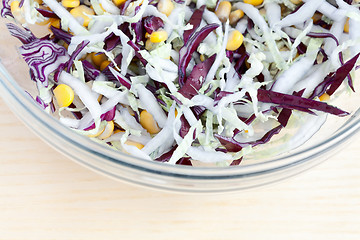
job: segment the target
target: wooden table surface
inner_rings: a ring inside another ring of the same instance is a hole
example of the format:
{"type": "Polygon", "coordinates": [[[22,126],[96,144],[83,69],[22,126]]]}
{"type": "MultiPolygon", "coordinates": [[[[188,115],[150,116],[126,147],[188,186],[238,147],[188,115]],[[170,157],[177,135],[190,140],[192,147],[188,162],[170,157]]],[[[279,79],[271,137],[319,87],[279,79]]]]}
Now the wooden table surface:
{"type": "Polygon", "coordinates": [[[71,161],[46,145],[17,119],[1,99],[0,102],[0,131],[2,135],[0,142],[0,240],[43,240],[57,239],[65,240],[80,239],[93,240],[168,239],[288,239],[360,239],[360,151],[359,144],[360,136],[339,153],[320,165],[296,177],[274,185],[254,190],[246,191],[236,195],[206,196],[183,195],[160,192],[115,181],[91,171],[71,161]]]}

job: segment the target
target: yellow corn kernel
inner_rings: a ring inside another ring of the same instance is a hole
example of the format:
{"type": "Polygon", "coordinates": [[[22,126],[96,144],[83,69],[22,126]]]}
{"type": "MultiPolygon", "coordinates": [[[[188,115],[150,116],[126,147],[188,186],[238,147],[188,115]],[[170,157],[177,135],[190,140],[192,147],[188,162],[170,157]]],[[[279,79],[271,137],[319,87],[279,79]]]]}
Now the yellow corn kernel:
{"type": "Polygon", "coordinates": [[[328,101],[330,99],[330,95],[329,95],[326,93],[322,94],[320,97],[319,95],[319,100],[322,101],[328,101]]]}
{"type": "Polygon", "coordinates": [[[301,0],[290,0],[293,4],[297,4],[296,5],[301,3],[303,1],[301,0]]]}
{"type": "Polygon", "coordinates": [[[50,18],[50,26],[52,26],[56,28],[60,28],[60,23],[61,25],[60,19],[54,18],[50,18]]]}
{"type": "Polygon", "coordinates": [[[69,8],[74,8],[79,6],[80,4],[80,0],[62,0],[62,2],[61,2],[64,7],[69,8]]]}
{"type": "Polygon", "coordinates": [[[100,71],[102,71],[112,62],[108,60],[106,60],[102,62],[100,66],[100,71]]]}
{"type": "Polygon", "coordinates": [[[344,26],[344,31],[345,33],[349,33],[349,18],[347,18],[344,26]]]}
{"type": "Polygon", "coordinates": [[[145,34],[145,38],[149,38],[150,36],[150,35],[147,31],[145,34]]]}
{"type": "Polygon", "coordinates": [[[160,0],[157,6],[158,11],[166,15],[167,16],[169,16],[173,10],[175,6],[174,5],[171,0],[160,0]]]}
{"type": "Polygon", "coordinates": [[[263,2],[263,0],[245,0],[242,2],[256,6],[261,5],[263,2]]]}
{"type": "Polygon", "coordinates": [[[145,110],[143,110],[140,114],[140,123],[144,129],[145,129],[151,134],[155,134],[159,132],[160,130],[160,129],[157,124],[153,117],[150,113],[145,110]]]}
{"type": "Polygon", "coordinates": [[[105,54],[103,53],[97,53],[93,52],[92,54],[91,52],[91,59],[94,64],[99,67],[100,67],[100,66],[103,62],[107,60],[107,58],[105,54]]]}
{"type": "Polygon", "coordinates": [[[200,61],[203,61],[201,62],[205,61],[205,57],[202,53],[200,56],[200,61]]]}
{"type": "Polygon", "coordinates": [[[117,6],[119,6],[126,2],[126,0],[112,0],[113,3],[117,6]]]}
{"type": "Polygon", "coordinates": [[[17,10],[21,7],[18,6],[20,6],[20,2],[16,0],[17,1],[12,1],[10,5],[10,8],[12,12],[17,10]]]}
{"type": "Polygon", "coordinates": [[[177,117],[178,113],[177,109],[175,109],[175,119],[177,117]]]}
{"type": "Polygon", "coordinates": [[[229,35],[226,47],[226,49],[230,51],[234,51],[239,48],[242,44],[243,42],[243,38],[244,38],[242,34],[237,30],[233,30],[229,35]]]}
{"type": "Polygon", "coordinates": [[[167,32],[163,30],[159,30],[157,31],[153,31],[155,32],[151,33],[150,37],[150,41],[154,43],[159,43],[164,41],[167,40],[168,36],[167,32]]]}
{"type": "Polygon", "coordinates": [[[63,84],[59,84],[53,91],[55,98],[60,108],[61,107],[67,107],[73,102],[74,98],[74,92],[72,88],[67,85],[63,84]]]}
{"type": "Polygon", "coordinates": [[[11,2],[10,7],[11,12],[14,17],[16,20],[17,21],[23,24],[24,23],[26,22],[24,17],[22,15],[22,11],[20,7],[20,2],[16,0],[16,1],[11,2]]]}
{"type": "Polygon", "coordinates": [[[239,10],[232,11],[230,14],[229,18],[229,22],[230,24],[234,24],[238,22],[244,15],[244,12],[242,10],[238,9],[239,10]]]}
{"type": "Polygon", "coordinates": [[[114,128],[114,121],[107,121],[107,123],[104,130],[98,137],[99,138],[103,140],[111,136],[113,132],[114,128]]]}
{"type": "Polygon", "coordinates": [[[84,5],[80,5],[80,6],[74,8],[70,10],[70,14],[79,21],[81,22],[84,27],[87,27],[91,19],[88,15],[93,15],[96,13],[92,9],[84,5]]]}
{"type": "Polygon", "coordinates": [[[145,146],[143,144],[135,142],[128,140],[124,143],[127,145],[129,145],[137,147],[139,149],[141,149],[145,146]]]}
{"type": "Polygon", "coordinates": [[[215,12],[216,16],[218,17],[221,22],[226,22],[229,17],[231,11],[231,7],[232,7],[230,2],[228,1],[222,1],[224,2],[220,2],[215,12]]]}

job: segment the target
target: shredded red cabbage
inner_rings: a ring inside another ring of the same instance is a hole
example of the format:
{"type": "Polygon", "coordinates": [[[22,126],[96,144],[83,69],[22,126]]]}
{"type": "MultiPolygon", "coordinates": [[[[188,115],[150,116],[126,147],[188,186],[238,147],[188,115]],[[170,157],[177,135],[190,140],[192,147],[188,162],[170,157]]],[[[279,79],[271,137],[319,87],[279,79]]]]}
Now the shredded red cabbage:
{"type": "Polygon", "coordinates": [[[313,92],[309,98],[312,99],[318,96],[320,96],[326,92],[328,95],[332,95],[340,86],[346,77],[354,67],[359,57],[360,53],[359,53],[345,63],[339,68],[337,69],[335,73],[331,73],[315,88],[313,92]]]}
{"type": "Polygon", "coordinates": [[[5,18],[6,17],[14,18],[14,17],[11,11],[10,4],[9,5],[10,1],[11,0],[2,0],[2,3],[3,7],[1,9],[0,13],[1,17],[5,18]]]}
{"type": "Polygon", "coordinates": [[[186,30],[184,31],[183,36],[184,43],[186,43],[194,32],[195,32],[200,25],[205,7],[205,4],[198,9],[195,10],[188,22],[190,24],[193,26],[192,29],[186,30]]]}
{"type": "Polygon", "coordinates": [[[180,88],[178,92],[182,94],[185,97],[190,99],[194,96],[198,94],[198,90],[202,87],[203,82],[206,77],[207,74],[214,62],[216,57],[216,53],[214,55],[210,57],[203,62],[200,63],[195,66],[186,81],[184,85],[180,88]]]}
{"type": "Polygon", "coordinates": [[[258,89],[257,99],[261,102],[268,103],[279,104],[283,107],[291,109],[296,109],[300,110],[305,109],[309,109],[316,110],[336,115],[341,116],[345,116],[349,114],[349,113],[337,108],[327,104],[327,103],[296,96],[272,91],[270,90],[258,89]]]}
{"type": "Polygon", "coordinates": [[[179,53],[179,78],[178,80],[181,87],[185,84],[186,74],[186,69],[191,59],[192,54],[193,54],[201,42],[206,38],[208,34],[220,26],[217,24],[211,24],[204,27],[200,30],[191,36],[191,37],[180,50],[179,53]]]}
{"type": "Polygon", "coordinates": [[[164,24],[161,18],[154,16],[150,16],[143,19],[143,25],[147,33],[148,32],[150,34],[153,32],[158,30],[159,29],[164,27],[164,24]]]}
{"type": "Polygon", "coordinates": [[[37,39],[31,31],[25,28],[21,28],[11,23],[7,23],[6,25],[11,35],[19,39],[23,44],[27,44],[32,42],[36,40],[37,39]]]}

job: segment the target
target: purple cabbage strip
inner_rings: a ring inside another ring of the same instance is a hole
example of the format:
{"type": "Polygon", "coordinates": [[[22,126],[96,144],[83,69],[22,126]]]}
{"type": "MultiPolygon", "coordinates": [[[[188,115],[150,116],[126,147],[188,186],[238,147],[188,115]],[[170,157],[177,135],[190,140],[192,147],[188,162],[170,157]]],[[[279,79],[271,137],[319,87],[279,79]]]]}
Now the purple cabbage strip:
{"type": "Polygon", "coordinates": [[[110,51],[114,49],[118,44],[119,46],[120,40],[120,38],[114,34],[112,32],[110,35],[105,38],[104,42],[105,44],[104,43],[104,48],[106,51],[110,51]]]}
{"type": "Polygon", "coordinates": [[[337,108],[327,104],[327,103],[296,96],[272,91],[270,90],[258,89],[258,93],[257,95],[258,101],[266,103],[280,104],[282,107],[286,108],[307,109],[311,109],[320,111],[340,116],[345,116],[349,114],[349,113],[337,108]]]}
{"type": "Polygon", "coordinates": [[[175,2],[179,4],[181,4],[185,3],[185,0],[172,0],[175,2]]]}
{"type": "Polygon", "coordinates": [[[329,33],[322,33],[314,32],[310,32],[306,35],[309,37],[318,38],[331,38],[335,41],[337,46],[339,46],[339,42],[338,40],[333,34],[329,33]]]}
{"type": "MultiPolygon", "coordinates": [[[[297,47],[297,50],[300,55],[303,54],[305,54],[307,50],[307,46],[301,42],[300,43],[297,47]]],[[[322,49],[321,47],[320,49],[322,49]]]]}
{"type": "Polygon", "coordinates": [[[206,76],[214,62],[216,57],[216,53],[214,55],[207,59],[203,62],[200,63],[195,66],[184,84],[179,90],[178,92],[182,94],[185,97],[189,99],[198,94],[198,91],[201,87],[203,83],[202,81],[206,78],[206,76]]]}
{"type": "MultiPolygon", "coordinates": [[[[131,88],[131,81],[129,80],[124,76],[123,76],[119,73],[115,75],[113,74],[119,82],[122,85],[129,89],[131,88]]],[[[116,71],[115,69],[114,71],[116,71]]]]}
{"type": "Polygon", "coordinates": [[[249,58],[249,54],[248,53],[244,53],[236,62],[234,67],[240,78],[241,78],[241,75],[243,72],[244,74],[247,69],[245,64],[244,64],[247,59],[249,58]]]}
{"type": "MultiPolygon", "coordinates": [[[[283,108],[277,118],[278,122],[282,125],[280,126],[286,127],[287,124],[290,117],[292,113],[292,109],[284,108],[283,108]]],[[[302,90],[298,92],[294,92],[293,95],[296,96],[301,97],[303,94],[305,90],[304,88],[303,90],[302,90]]]]}
{"type": "Polygon", "coordinates": [[[282,127],[286,127],[287,124],[290,117],[292,113],[292,110],[290,109],[284,108],[280,113],[277,118],[278,122],[280,123],[282,127]]]}
{"type": "Polygon", "coordinates": [[[97,69],[89,62],[87,60],[83,60],[82,63],[84,71],[85,79],[88,81],[94,80],[95,78],[99,76],[101,72],[97,69]]]}
{"type": "Polygon", "coordinates": [[[25,61],[28,65],[32,73],[34,78],[42,82],[47,86],[48,84],[48,76],[57,69],[64,63],[59,61],[59,58],[64,57],[69,57],[66,49],[62,46],[56,44],[51,41],[47,40],[36,39],[30,43],[24,45],[20,47],[20,51],[25,61]]]}
{"type": "Polygon", "coordinates": [[[164,24],[161,18],[154,16],[150,16],[143,19],[143,25],[147,33],[148,32],[150,35],[153,31],[157,31],[157,30],[164,27],[164,24]]]}
{"type": "Polygon", "coordinates": [[[322,62],[324,62],[328,60],[328,55],[326,54],[324,49],[322,48],[320,48],[319,51],[323,56],[323,58],[322,62]]]}
{"type": "Polygon", "coordinates": [[[215,104],[214,103],[215,107],[221,99],[226,96],[233,94],[233,92],[222,91],[218,92],[215,96],[214,100],[215,104]]]}
{"type": "Polygon", "coordinates": [[[235,140],[234,138],[230,137],[222,136],[224,135],[214,134],[214,135],[229,152],[236,152],[241,151],[243,147],[250,145],[253,147],[262,144],[269,142],[274,135],[279,133],[283,127],[280,125],[276,127],[267,132],[261,139],[254,141],[248,142],[244,142],[242,143],[235,140]]]}
{"type": "Polygon", "coordinates": [[[133,48],[135,52],[135,56],[139,59],[144,66],[148,65],[147,64],[147,62],[142,56],[139,52],[140,51],[140,47],[138,46],[130,40],[130,41],[127,42],[127,44],[133,48]]]}
{"type": "Polygon", "coordinates": [[[56,39],[61,40],[62,40],[68,44],[72,43],[71,42],[72,35],[66,32],[61,29],[57,28],[53,26],[50,26],[50,29],[53,33],[56,38],[56,39]]]}
{"type": "Polygon", "coordinates": [[[206,108],[203,106],[195,106],[191,108],[192,111],[197,119],[198,120],[199,120],[204,112],[205,112],[206,108]]]}
{"type": "Polygon", "coordinates": [[[71,54],[70,58],[66,64],[67,64],[67,72],[70,72],[70,70],[73,64],[73,62],[75,59],[81,52],[90,42],[89,40],[85,40],[83,41],[76,47],[75,51],[71,54]]]}
{"type": "Polygon", "coordinates": [[[134,31],[136,35],[135,39],[136,43],[141,43],[139,42],[143,41],[143,35],[144,37],[143,28],[142,22],[141,20],[135,23],[131,23],[131,26],[134,31]]]}
{"type": "MultiPolygon", "coordinates": [[[[338,40],[333,34],[329,33],[317,33],[311,32],[307,34],[307,36],[315,38],[331,38],[335,41],[337,46],[339,46],[339,42],[338,40]]],[[[347,76],[348,80],[348,83],[351,89],[355,92],[353,85],[352,77],[351,77],[349,73],[347,76]]],[[[339,52],[339,60],[342,65],[344,65],[343,55],[342,52],[339,52]]]]}
{"type": "Polygon", "coordinates": [[[133,0],[127,0],[127,1],[120,5],[119,7],[120,11],[120,15],[124,15],[126,10],[132,1],[133,0]]]}
{"type": "Polygon", "coordinates": [[[37,96],[35,100],[38,104],[39,103],[40,106],[44,109],[49,105],[47,104],[38,96],[37,96]]]}
{"type": "Polygon", "coordinates": [[[232,51],[226,50],[226,57],[230,60],[228,61],[233,62],[234,60],[234,52],[232,51]]]}
{"type": "MultiPolygon", "coordinates": [[[[113,107],[113,108],[100,116],[100,120],[103,121],[112,121],[114,119],[116,110],[116,106],[113,107]]],[[[96,127],[94,122],[91,122],[93,123],[89,126],[83,129],[85,131],[87,131],[95,128],[96,127]]]]}
{"type": "Polygon", "coordinates": [[[100,116],[101,120],[112,121],[114,119],[116,110],[116,106],[113,107],[113,108],[100,116]]]}
{"type": "Polygon", "coordinates": [[[37,39],[33,33],[28,29],[24,28],[26,29],[21,28],[16,25],[11,23],[7,23],[6,25],[11,35],[17,38],[24,44],[28,44],[36,40],[37,39]]]}
{"type": "MultiPolygon", "coordinates": [[[[71,112],[76,119],[81,119],[83,116],[81,112],[79,112],[73,111],[75,112],[71,112]]],[[[72,103],[69,105],[69,108],[76,108],[76,105],[72,103]]]]}
{"type": "Polygon", "coordinates": [[[168,162],[170,159],[173,153],[176,149],[178,146],[176,145],[173,147],[167,152],[163,154],[159,157],[153,160],[160,162],[168,162]]]}
{"type": "Polygon", "coordinates": [[[198,9],[195,10],[192,15],[188,22],[189,23],[193,26],[193,28],[188,30],[185,30],[183,34],[184,43],[186,43],[191,36],[197,29],[200,25],[205,7],[205,4],[198,9]]]}
{"type": "MultiPolygon", "coordinates": [[[[135,42],[137,43],[141,43],[139,42],[143,41],[144,37],[143,25],[142,20],[137,21],[139,22],[131,23],[130,26],[133,30],[134,31],[136,36],[135,37],[135,42]]],[[[140,8],[138,5],[135,9],[134,14],[139,13],[137,12],[141,9],[140,8]]]]}
{"type": "MultiPolygon", "coordinates": [[[[114,81],[119,82],[117,78],[113,75],[109,68],[110,67],[114,68],[115,66],[113,62],[111,62],[102,72],[108,79],[110,81],[114,81]]],[[[121,53],[115,57],[114,62],[115,62],[117,66],[121,65],[122,58],[122,54],[121,53]]],[[[124,76],[127,77],[129,76],[124,76]]]]}
{"type": "Polygon", "coordinates": [[[192,55],[195,51],[201,42],[207,37],[209,33],[216,29],[220,25],[216,24],[211,24],[206,26],[205,26],[200,30],[191,36],[191,37],[181,49],[180,48],[179,55],[179,65],[178,69],[179,75],[179,84],[181,88],[184,85],[186,77],[186,69],[191,59],[192,55]]]}
{"type": "Polygon", "coordinates": [[[190,125],[184,116],[181,116],[180,119],[181,123],[181,127],[179,133],[179,134],[183,139],[185,136],[189,131],[191,126],[190,125]]]}
{"type": "MultiPolygon", "coordinates": [[[[176,144],[174,147],[173,147],[167,152],[163,154],[159,157],[155,159],[154,160],[158,162],[168,162],[170,159],[174,151],[176,150],[177,146],[176,144]]],[[[192,164],[189,157],[184,157],[180,159],[175,163],[178,165],[185,165],[192,166],[192,164]]]]}
{"type": "Polygon", "coordinates": [[[233,160],[232,163],[231,162],[230,166],[235,166],[239,165],[242,161],[243,157],[239,158],[241,159],[233,160]]]}
{"type": "Polygon", "coordinates": [[[39,105],[44,111],[48,105],[49,107],[49,105],[44,102],[39,96],[36,96],[35,100],[32,95],[27,91],[24,92],[27,93],[31,99],[35,101],[37,105],[39,105]]]}
{"type": "Polygon", "coordinates": [[[341,84],[341,83],[346,77],[347,75],[348,79],[348,83],[351,89],[354,91],[354,90],[351,78],[349,73],[354,67],[360,54],[359,52],[358,54],[344,64],[335,72],[334,79],[334,83],[332,84],[327,92],[330,95],[332,95],[337,89],[341,84]]]}
{"type": "Polygon", "coordinates": [[[308,98],[312,99],[316,97],[321,95],[326,92],[327,94],[332,95],[342,83],[346,77],[354,67],[359,57],[360,53],[359,53],[351,59],[349,60],[339,68],[337,69],[335,73],[331,73],[327,76],[325,78],[314,90],[310,97],[308,98]]]}
{"type": "Polygon", "coordinates": [[[59,17],[51,10],[44,9],[38,8],[35,9],[43,16],[49,18],[55,18],[59,19],[59,17]]]}
{"type": "Polygon", "coordinates": [[[10,0],[2,0],[2,7],[0,13],[1,17],[5,18],[7,17],[14,18],[13,14],[12,16],[11,8],[9,2],[10,4],[10,0]]]}
{"type": "Polygon", "coordinates": [[[182,102],[177,98],[173,95],[170,95],[170,96],[178,105],[182,105],[182,102]]]}
{"type": "Polygon", "coordinates": [[[90,41],[86,40],[87,41],[82,41],[77,47],[70,57],[68,61],[64,63],[61,63],[55,71],[54,76],[54,81],[57,82],[58,82],[58,80],[62,71],[66,69],[67,72],[70,72],[74,60],[83,49],[88,45],[90,41]]]}
{"type": "Polygon", "coordinates": [[[183,157],[176,162],[177,165],[181,165],[192,166],[191,159],[190,161],[190,157],[183,157]]]}

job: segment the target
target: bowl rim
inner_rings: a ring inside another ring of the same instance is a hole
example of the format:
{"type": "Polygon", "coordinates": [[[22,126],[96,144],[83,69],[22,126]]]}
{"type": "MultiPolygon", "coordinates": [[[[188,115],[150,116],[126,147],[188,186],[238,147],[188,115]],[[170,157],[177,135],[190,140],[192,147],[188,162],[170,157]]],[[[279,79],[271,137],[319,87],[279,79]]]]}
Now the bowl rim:
{"type": "Polygon", "coordinates": [[[257,163],[251,163],[234,167],[194,167],[178,165],[172,165],[160,162],[150,161],[126,154],[104,146],[90,139],[75,132],[62,124],[56,119],[41,109],[22,88],[18,84],[0,61],[0,85],[12,100],[16,102],[19,108],[36,118],[39,123],[45,126],[54,134],[70,143],[75,144],[82,149],[93,154],[100,157],[104,160],[113,163],[120,164],[124,167],[155,174],[187,179],[202,180],[231,179],[262,175],[264,173],[275,172],[313,160],[313,156],[328,151],[344,142],[351,136],[360,131],[360,113],[350,119],[346,126],[338,130],[332,135],[325,138],[320,142],[314,145],[298,151],[293,151],[290,155],[284,156],[273,157],[265,162],[257,163]]]}

